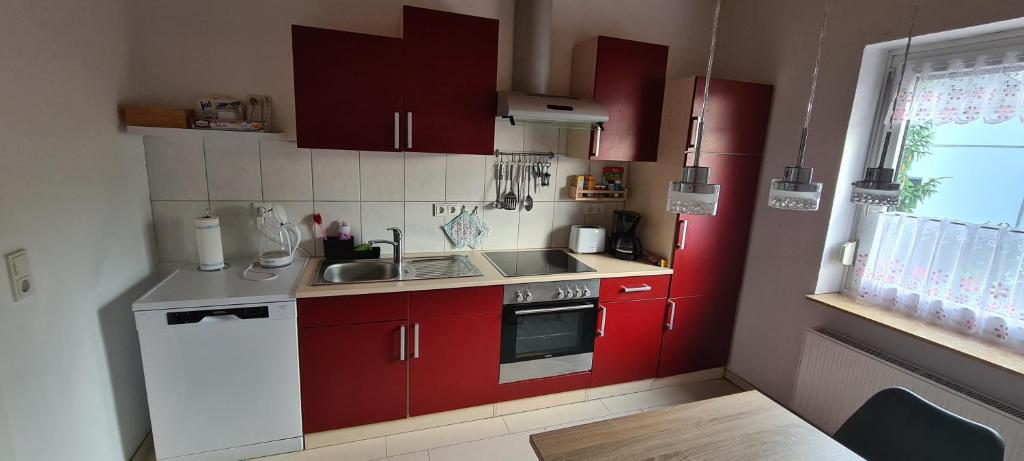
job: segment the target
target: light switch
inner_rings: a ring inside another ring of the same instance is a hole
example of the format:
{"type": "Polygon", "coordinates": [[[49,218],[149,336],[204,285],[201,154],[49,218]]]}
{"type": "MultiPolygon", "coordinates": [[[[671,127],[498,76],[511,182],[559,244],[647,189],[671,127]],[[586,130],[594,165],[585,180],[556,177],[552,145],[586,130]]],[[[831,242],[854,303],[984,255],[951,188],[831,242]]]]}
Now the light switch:
{"type": "Polygon", "coordinates": [[[33,283],[31,277],[31,271],[26,250],[22,249],[14,252],[10,253],[5,256],[9,278],[10,278],[13,294],[16,302],[20,301],[34,292],[33,283]]]}

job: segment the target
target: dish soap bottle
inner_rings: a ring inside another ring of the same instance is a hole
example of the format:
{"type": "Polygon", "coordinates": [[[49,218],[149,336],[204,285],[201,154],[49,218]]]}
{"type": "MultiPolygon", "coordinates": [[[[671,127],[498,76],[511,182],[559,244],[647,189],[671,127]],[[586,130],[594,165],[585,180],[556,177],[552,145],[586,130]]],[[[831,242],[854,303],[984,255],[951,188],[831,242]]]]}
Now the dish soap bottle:
{"type": "Polygon", "coordinates": [[[340,233],[339,238],[342,240],[348,240],[352,239],[351,228],[347,223],[343,221],[340,227],[340,233]]]}

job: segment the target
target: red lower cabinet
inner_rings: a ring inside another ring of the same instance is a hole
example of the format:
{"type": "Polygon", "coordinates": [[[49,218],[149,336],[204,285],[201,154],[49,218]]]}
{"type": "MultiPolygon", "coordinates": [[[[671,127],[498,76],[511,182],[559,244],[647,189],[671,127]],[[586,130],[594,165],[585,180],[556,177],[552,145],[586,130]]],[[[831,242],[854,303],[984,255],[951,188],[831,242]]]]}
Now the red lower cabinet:
{"type": "Polygon", "coordinates": [[[304,434],[351,426],[404,418],[406,413],[407,362],[402,360],[400,349],[403,321],[384,322],[299,329],[299,344],[303,427],[304,434]]]}
{"type": "Polygon", "coordinates": [[[658,377],[668,376],[725,366],[728,359],[738,294],[732,292],[690,297],[669,299],[667,322],[671,324],[671,329],[666,325],[662,340],[658,377]],[[674,302],[674,315],[672,313],[674,302]]]}
{"type": "Polygon", "coordinates": [[[666,300],[662,298],[616,303],[603,303],[597,317],[599,335],[595,341],[594,359],[590,386],[595,387],[651,378],[657,374],[663,327],[666,300]]]}
{"type": "Polygon", "coordinates": [[[414,416],[491,403],[497,400],[498,376],[499,372],[501,315],[499,303],[497,311],[484,313],[455,315],[412,320],[411,334],[409,394],[409,414],[414,416]]]}

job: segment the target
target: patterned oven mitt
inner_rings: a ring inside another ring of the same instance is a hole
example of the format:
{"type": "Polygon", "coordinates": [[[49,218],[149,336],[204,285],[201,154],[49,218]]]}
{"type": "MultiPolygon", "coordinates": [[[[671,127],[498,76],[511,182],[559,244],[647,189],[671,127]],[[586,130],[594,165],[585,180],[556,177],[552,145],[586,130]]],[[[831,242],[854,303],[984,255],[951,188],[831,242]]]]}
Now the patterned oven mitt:
{"type": "Polygon", "coordinates": [[[490,233],[492,229],[480,217],[478,207],[472,213],[468,212],[463,208],[460,214],[454,218],[442,227],[448,237],[456,248],[468,247],[479,250],[490,233]]]}

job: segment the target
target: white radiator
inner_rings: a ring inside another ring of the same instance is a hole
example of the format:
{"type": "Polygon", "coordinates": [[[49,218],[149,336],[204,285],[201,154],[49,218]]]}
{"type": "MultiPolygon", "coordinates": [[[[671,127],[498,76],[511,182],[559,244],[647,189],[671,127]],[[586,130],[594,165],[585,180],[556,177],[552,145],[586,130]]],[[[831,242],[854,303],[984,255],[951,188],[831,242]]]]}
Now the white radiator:
{"type": "Polygon", "coordinates": [[[1018,409],[935,374],[863,345],[829,330],[806,330],[793,400],[793,410],[830,435],[871,396],[882,389],[895,386],[906,388],[944,409],[992,428],[1002,435],[1006,448],[1005,460],[1024,460],[1024,412],[1018,409]]]}

